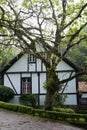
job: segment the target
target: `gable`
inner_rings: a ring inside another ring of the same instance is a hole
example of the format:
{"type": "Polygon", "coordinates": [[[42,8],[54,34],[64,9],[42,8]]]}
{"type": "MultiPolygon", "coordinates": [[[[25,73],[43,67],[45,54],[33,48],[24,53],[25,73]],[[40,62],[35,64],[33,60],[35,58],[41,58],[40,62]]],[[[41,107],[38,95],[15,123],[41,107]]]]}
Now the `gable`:
{"type": "Polygon", "coordinates": [[[70,70],[74,70],[74,68],[72,67],[64,61],[61,61],[57,66],[56,70],[61,71],[67,70],[66,71],[70,70]]]}
{"type": "MultiPolygon", "coordinates": [[[[36,62],[31,64],[32,63],[28,64],[28,54],[24,54],[22,53],[20,54],[9,63],[9,65],[4,68],[1,72],[1,73],[8,72],[27,72],[27,71],[29,72],[32,71],[30,72],[35,71],[46,71],[44,64],[42,63],[40,59],[36,59],[36,62]]],[[[69,59],[64,58],[58,65],[56,69],[58,71],[65,71],[69,70],[72,71],[73,70],[78,71],[78,69],[73,63],[68,60],[69,59]]]]}
{"type": "Polygon", "coordinates": [[[14,72],[12,71],[16,72],[20,72],[27,71],[27,57],[29,57],[25,54],[21,56],[22,57],[18,59],[7,71],[8,72],[14,72]]]}

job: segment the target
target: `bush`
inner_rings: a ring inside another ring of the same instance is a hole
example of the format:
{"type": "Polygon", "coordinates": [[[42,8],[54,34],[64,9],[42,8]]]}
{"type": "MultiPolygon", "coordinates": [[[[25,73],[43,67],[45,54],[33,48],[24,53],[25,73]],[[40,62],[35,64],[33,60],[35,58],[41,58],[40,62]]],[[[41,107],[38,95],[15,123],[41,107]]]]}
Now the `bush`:
{"type": "Polygon", "coordinates": [[[23,104],[28,106],[29,105],[33,107],[36,107],[38,103],[38,95],[34,94],[30,94],[28,95],[22,94],[20,97],[20,102],[23,104]]]}
{"type": "Polygon", "coordinates": [[[3,102],[0,101],[0,108],[2,108],[10,110],[19,112],[29,114],[35,116],[47,118],[52,119],[63,121],[69,121],[67,122],[73,121],[84,122],[82,121],[87,122],[87,114],[83,114],[71,113],[62,112],[52,111],[48,111],[41,109],[37,109],[27,106],[20,105],[16,104],[7,103],[3,102]]]}
{"type": "Polygon", "coordinates": [[[60,106],[64,104],[66,97],[66,95],[57,93],[54,95],[53,104],[53,106],[60,106]]]}
{"type": "Polygon", "coordinates": [[[14,92],[12,89],[6,86],[0,85],[0,100],[3,101],[7,102],[11,99],[12,99],[15,93],[14,92]]]}
{"type": "Polygon", "coordinates": [[[87,114],[87,110],[79,110],[78,113],[83,114],[87,114]]]}
{"type": "Polygon", "coordinates": [[[53,107],[53,111],[61,112],[68,113],[75,113],[73,109],[69,108],[63,108],[59,107],[61,108],[57,107],[53,107]]]}

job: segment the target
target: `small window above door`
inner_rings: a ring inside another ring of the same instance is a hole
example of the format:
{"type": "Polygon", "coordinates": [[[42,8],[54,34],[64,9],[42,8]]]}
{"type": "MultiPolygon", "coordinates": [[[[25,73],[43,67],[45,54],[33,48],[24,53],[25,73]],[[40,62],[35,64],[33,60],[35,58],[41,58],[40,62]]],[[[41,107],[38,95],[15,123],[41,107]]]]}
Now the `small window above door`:
{"type": "Polygon", "coordinates": [[[28,63],[35,63],[36,61],[36,57],[35,59],[34,55],[29,54],[28,57],[28,63]]]}

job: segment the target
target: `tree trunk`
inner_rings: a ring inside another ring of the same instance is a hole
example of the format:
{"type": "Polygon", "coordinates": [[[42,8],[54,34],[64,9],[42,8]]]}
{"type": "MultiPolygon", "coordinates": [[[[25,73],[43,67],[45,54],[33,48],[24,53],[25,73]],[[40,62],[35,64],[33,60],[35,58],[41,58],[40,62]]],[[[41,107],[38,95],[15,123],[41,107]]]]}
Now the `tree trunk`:
{"type": "Polygon", "coordinates": [[[45,105],[44,106],[45,110],[51,110],[52,108],[53,100],[55,93],[59,90],[59,86],[58,88],[59,84],[58,76],[55,71],[56,70],[51,70],[47,72],[47,78],[46,87],[47,93],[46,94],[45,105]]]}
{"type": "Polygon", "coordinates": [[[47,92],[45,102],[45,107],[44,105],[45,109],[46,110],[52,110],[53,97],[55,93],[56,92],[52,92],[52,91],[47,89],[47,92]]]}

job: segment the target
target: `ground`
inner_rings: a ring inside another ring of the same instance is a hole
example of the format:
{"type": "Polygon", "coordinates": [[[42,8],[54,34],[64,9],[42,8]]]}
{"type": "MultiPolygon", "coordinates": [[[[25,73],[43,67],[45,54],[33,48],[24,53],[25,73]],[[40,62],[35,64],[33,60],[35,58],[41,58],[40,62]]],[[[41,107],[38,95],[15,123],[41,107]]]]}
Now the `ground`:
{"type": "Polygon", "coordinates": [[[52,121],[48,121],[47,119],[38,118],[29,116],[29,115],[19,113],[5,110],[4,109],[0,109],[0,130],[82,130],[82,129],[67,125],[52,121]]]}

